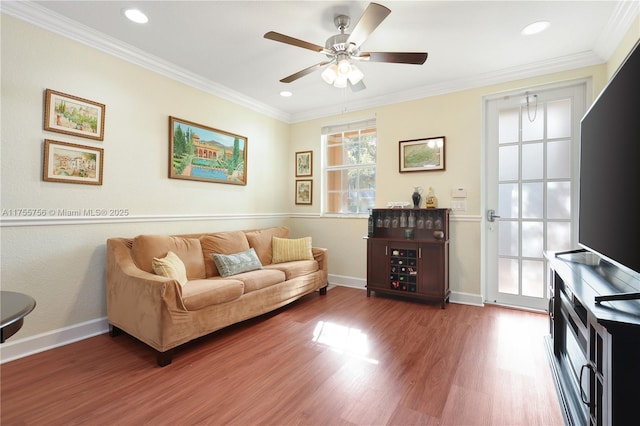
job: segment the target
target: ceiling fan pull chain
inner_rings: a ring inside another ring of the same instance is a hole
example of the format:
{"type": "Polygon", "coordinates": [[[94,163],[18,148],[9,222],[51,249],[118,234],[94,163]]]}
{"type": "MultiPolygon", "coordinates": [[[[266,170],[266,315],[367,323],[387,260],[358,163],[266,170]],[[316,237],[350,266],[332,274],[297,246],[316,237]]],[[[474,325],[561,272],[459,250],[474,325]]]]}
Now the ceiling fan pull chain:
{"type": "Polygon", "coordinates": [[[534,122],[537,116],[538,101],[538,97],[534,94],[533,96],[535,100],[535,108],[533,118],[531,116],[530,109],[530,105],[529,92],[526,92],[526,96],[527,114],[529,120],[532,124],[534,122]]]}

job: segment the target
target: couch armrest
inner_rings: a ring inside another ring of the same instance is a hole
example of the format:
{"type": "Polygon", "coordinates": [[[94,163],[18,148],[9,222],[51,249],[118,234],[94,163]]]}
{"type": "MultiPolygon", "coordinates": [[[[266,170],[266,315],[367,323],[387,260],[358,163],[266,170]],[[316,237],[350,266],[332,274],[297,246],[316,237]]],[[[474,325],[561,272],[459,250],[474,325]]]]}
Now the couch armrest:
{"type": "Polygon", "coordinates": [[[107,264],[106,275],[107,297],[107,312],[109,322],[143,341],[158,350],[163,351],[163,319],[168,320],[170,312],[179,311],[187,311],[182,302],[181,285],[175,280],[149,273],[138,268],[133,261],[130,249],[126,239],[118,238],[107,239],[107,264]]]}
{"type": "Polygon", "coordinates": [[[324,248],[312,247],[312,253],[315,259],[318,263],[319,269],[323,271],[325,276],[324,279],[326,283],[328,276],[328,249],[324,248]]]}

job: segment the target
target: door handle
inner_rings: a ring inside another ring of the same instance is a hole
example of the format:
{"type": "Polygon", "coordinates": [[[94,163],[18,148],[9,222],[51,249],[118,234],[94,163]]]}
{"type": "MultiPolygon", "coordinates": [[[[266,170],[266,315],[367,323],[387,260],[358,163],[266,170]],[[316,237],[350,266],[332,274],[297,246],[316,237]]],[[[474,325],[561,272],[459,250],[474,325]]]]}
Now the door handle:
{"type": "Polygon", "coordinates": [[[490,222],[495,222],[495,220],[496,218],[500,218],[501,216],[495,214],[495,210],[493,209],[489,209],[487,213],[487,220],[490,222]]]}

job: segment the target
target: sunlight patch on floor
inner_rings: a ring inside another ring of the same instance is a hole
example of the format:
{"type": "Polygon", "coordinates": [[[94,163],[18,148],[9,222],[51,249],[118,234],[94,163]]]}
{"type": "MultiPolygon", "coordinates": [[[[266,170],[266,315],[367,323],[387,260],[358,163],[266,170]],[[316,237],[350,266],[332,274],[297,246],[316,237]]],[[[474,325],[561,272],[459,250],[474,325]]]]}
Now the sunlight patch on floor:
{"type": "Polygon", "coordinates": [[[361,332],[361,330],[329,322],[319,321],[314,329],[312,341],[329,347],[336,352],[357,358],[373,364],[379,364],[378,360],[369,357],[370,347],[367,334],[361,332]]]}

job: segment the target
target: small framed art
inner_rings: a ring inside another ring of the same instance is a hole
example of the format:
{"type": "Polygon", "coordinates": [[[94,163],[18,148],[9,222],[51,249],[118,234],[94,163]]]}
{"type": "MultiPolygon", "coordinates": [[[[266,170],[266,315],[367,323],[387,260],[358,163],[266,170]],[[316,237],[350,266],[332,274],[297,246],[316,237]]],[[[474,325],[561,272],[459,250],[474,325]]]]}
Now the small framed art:
{"type": "Polygon", "coordinates": [[[100,141],[104,140],[104,129],[105,111],[107,107],[103,104],[56,91],[46,88],[45,96],[44,130],[65,134],[83,137],[100,141]]]}
{"type": "Polygon", "coordinates": [[[441,171],[445,169],[445,136],[429,138],[399,141],[399,172],[441,171]]]}
{"type": "Polygon", "coordinates": [[[296,152],[295,156],[296,158],[296,177],[304,177],[308,176],[308,177],[312,176],[312,151],[306,151],[302,152],[296,152]]]}
{"type": "Polygon", "coordinates": [[[295,204],[304,205],[312,205],[312,180],[308,180],[296,180],[295,204]]]}
{"type": "Polygon", "coordinates": [[[50,140],[44,140],[43,181],[71,183],[95,185],[102,185],[103,175],[103,149],[69,143],[50,140]]]}

